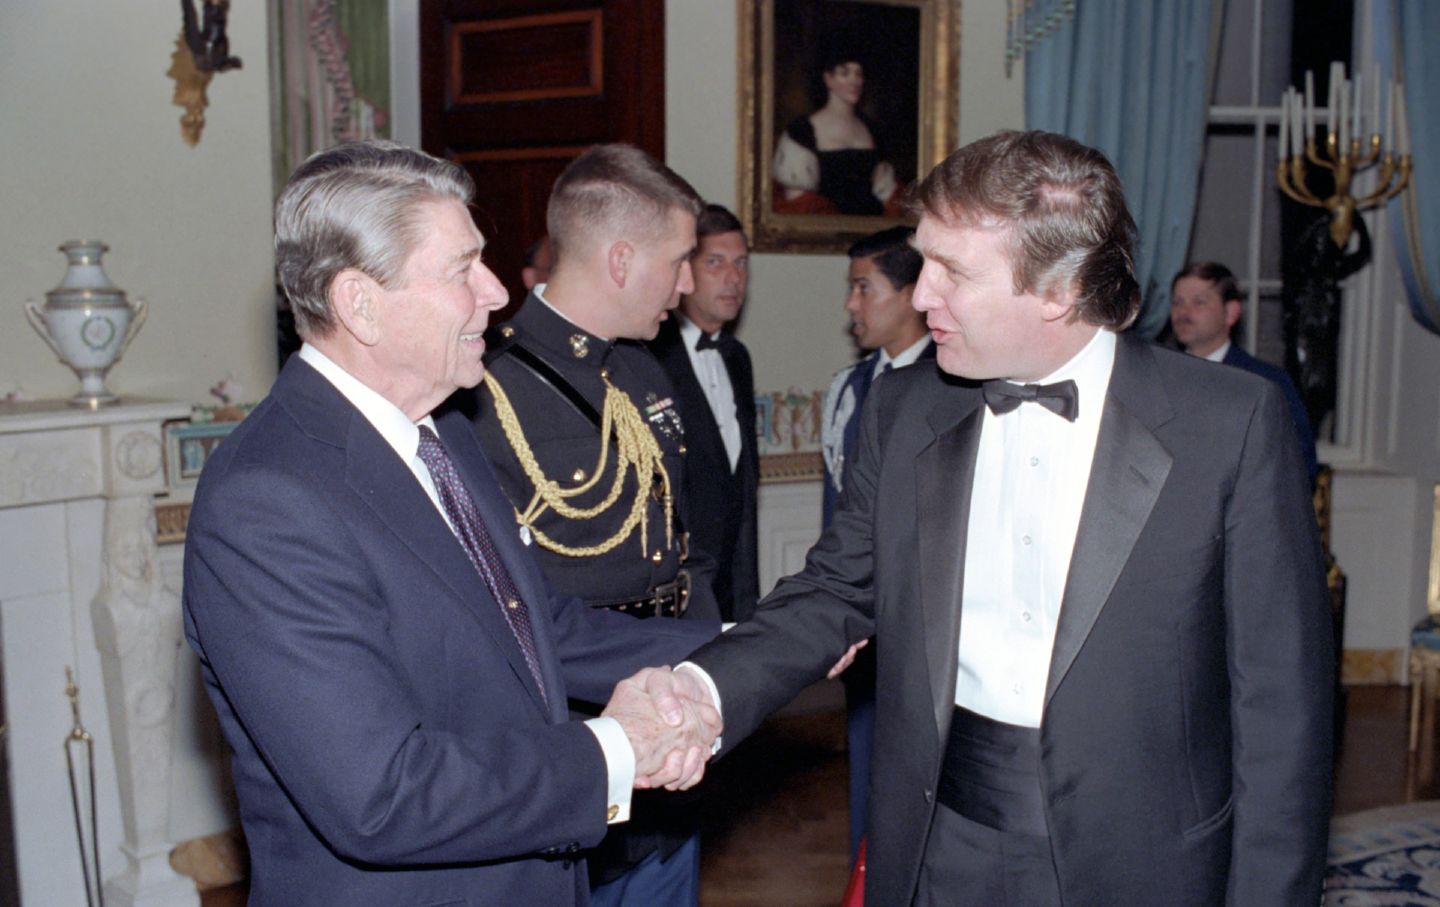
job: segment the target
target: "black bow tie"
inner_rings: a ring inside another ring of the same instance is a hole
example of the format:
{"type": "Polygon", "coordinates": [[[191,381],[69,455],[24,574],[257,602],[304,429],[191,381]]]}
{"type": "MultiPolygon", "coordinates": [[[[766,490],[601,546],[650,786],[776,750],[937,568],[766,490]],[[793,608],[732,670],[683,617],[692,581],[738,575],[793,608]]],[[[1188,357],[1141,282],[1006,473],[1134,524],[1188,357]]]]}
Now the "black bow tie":
{"type": "Polygon", "coordinates": [[[1017,408],[1022,402],[1031,401],[1041,405],[1070,421],[1074,421],[1078,415],[1078,391],[1076,383],[1071,379],[1047,385],[1031,384],[1020,385],[1005,380],[995,379],[983,383],[982,391],[985,402],[996,415],[1007,413],[1017,408]]]}
{"type": "Polygon", "coordinates": [[[727,338],[723,333],[714,338],[705,332],[701,332],[695,346],[697,352],[713,349],[717,351],[721,351],[727,338]]]}

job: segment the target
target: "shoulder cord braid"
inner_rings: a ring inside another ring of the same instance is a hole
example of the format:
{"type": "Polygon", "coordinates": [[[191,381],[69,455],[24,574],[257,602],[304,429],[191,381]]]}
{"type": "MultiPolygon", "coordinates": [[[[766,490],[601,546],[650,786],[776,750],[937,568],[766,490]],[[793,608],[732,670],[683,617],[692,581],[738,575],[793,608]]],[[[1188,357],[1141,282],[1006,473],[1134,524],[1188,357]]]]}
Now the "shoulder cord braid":
{"type": "Polygon", "coordinates": [[[483,379],[494,400],[496,414],[509,443],[536,492],[523,512],[516,507],[517,522],[531,533],[540,546],[567,557],[586,557],[604,554],[622,543],[639,524],[642,558],[648,549],[647,502],[657,475],[662,483],[667,549],[671,543],[673,500],[670,479],[664,466],[660,447],[644,419],[628,396],[612,384],[604,370],[601,374],[606,388],[600,430],[600,453],[590,479],[571,488],[562,488],[559,483],[547,478],[536,460],[509,399],[492,373],[487,370],[483,379]],[[587,520],[607,511],[620,497],[626,472],[632,469],[636,475],[637,489],[628,515],[614,535],[594,546],[574,547],[555,541],[534,525],[547,508],[570,520],[587,520]],[[618,460],[613,484],[605,499],[591,508],[574,507],[565,501],[593,489],[605,469],[613,433],[618,460]]]}

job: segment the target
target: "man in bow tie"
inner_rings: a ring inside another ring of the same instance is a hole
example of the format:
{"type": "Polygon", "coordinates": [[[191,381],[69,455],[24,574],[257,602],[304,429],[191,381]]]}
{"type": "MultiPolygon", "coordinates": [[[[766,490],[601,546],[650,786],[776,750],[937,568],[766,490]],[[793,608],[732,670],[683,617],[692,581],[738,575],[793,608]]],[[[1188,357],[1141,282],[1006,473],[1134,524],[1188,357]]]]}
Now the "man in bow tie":
{"type": "Polygon", "coordinates": [[[902,369],[872,389],[835,517],[797,575],[782,580],[750,621],[706,646],[670,676],[676,693],[721,706],[728,748],[824,669],[847,644],[874,633],[878,650],[877,712],[865,895],[867,907],[958,905],[1300,905],[1320,901],[1329,809],[1333,657],[1317,533],[1304,468],[1282,394],[1272,383],[1236,369],[1223,371],[1124,334],[1140,304],[1132,263],[1136,234],[1117,175],[1101,154],[1057,134],[1006,131],[952,153],[916,190],[917,247],[925,259],[912,302],[927,317],[940,369],[902,369]]]}
{"type": "Polygon", "coordinates": [[[748,350],[733,332],[745,301],[748,283],[749,245],[740,221],[725,207],[710,203],[699,215],[696,226],[697,247],[691,258],[693,289],[680,297],[675,316],[663,322],[649,346],[669,375],[684,424],[684,473],[689,502],[690,544],[711,554],[717,562],[713,588],[723,621],[739,621],[748,618],[759,596],[757,540],[757,494],[759,477],[753,371],[748,350]]]}

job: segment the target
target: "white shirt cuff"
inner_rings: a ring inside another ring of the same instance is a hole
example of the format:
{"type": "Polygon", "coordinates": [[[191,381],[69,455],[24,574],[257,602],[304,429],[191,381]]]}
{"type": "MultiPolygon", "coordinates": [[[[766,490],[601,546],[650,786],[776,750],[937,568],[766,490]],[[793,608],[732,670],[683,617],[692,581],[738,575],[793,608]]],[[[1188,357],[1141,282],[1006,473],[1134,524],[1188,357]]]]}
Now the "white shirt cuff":
{"type": "MultiPolygon", "coordinates": [[[[690,672],[700,680],[706,688],[716,711],[720,713],[723,724],[723,713],[720,694],[713,680],[704,669],[690,662],[686,661],[676,666],[674,670],[686,670],[690,672]]],[[[718,752],[722,746],[723,740],[723,735],[715,739],[710,752],[712,756],[718,752]]]]}
{"type": "Polygon", "coordinates": [[[608,780],[607,801],[607,825],[625,822],[629,820],[636,769],[634,750],[616,718],[598,717],[583,722],[595,736],[601,748],[606,763],[608,780]]]}

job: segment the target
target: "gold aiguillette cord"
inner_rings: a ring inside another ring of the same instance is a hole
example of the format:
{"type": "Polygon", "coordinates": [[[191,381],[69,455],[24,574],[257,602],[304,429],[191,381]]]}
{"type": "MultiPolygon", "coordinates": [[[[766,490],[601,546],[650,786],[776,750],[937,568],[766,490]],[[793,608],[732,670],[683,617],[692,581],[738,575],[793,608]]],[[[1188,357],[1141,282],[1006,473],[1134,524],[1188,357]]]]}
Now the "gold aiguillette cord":
{"type": "Polygon", "coordinates": [[[97,800],[95,777],[94,740],[81,723],[77,688],[74,682],[72,668],[67,665],[65,669],[67,681],[65,691],[70,703],[74,725],[63,743],[67,766],[77,838],[88,907],[104,907],[100,861],[96,804],[97,800]],[[88,768],[90,835],[90,861],[86,859],[87,850],[81,810],[81,798],[75,763],[75,752],[83,753],[88,768]]]}

